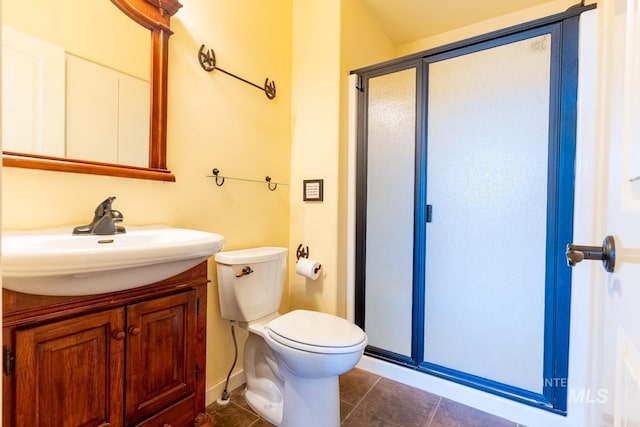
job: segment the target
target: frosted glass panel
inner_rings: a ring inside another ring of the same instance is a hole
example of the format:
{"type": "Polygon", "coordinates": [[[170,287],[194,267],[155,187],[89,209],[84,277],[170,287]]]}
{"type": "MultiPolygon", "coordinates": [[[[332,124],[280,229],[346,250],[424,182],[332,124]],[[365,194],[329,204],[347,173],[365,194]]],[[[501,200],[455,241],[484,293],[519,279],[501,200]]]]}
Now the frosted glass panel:
{"type": "Polygon", "coordinates": [[[543,392],[543,354],[545,267],[550,71],[550,34],[530,39],[433,63],[429,67],[427,202],[433,206],[433,221],[427,225],[425,315],[425,361],[536,392],[543,392]]]}
{"type": "Polygon", "coordinates": [[[413,258],[414,176],[416,104],[416,72],[414,68],[369,79],[367,199],[366,258],[366,301],[365,328],[369,341],[369,345],[407,356],[411,355],[413,258]]]}

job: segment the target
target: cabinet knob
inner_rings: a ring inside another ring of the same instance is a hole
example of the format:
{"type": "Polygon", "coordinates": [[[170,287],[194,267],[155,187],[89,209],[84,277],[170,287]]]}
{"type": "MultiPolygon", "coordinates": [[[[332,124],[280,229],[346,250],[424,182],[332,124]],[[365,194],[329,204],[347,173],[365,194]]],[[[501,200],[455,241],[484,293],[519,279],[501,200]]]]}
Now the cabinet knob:
{"type": "Polygon", "coordinates": [[[133,335],[135,336],[140,334],[141,332],[141,328],[136,326],[130,326],[128,329],[129,334],[133,335]]]}
{"type": "Polygon", "coordinates": [[[169,424],[164,424],[163,427],[173,427],[169,424]]]}
{"type": "Polygon", "coordinates": [[[118,340],[122,340],[124,339],[126,334],[125,333],[123,330],[116,330],[112,332],[112,335],[113,339],[118,340]]]}

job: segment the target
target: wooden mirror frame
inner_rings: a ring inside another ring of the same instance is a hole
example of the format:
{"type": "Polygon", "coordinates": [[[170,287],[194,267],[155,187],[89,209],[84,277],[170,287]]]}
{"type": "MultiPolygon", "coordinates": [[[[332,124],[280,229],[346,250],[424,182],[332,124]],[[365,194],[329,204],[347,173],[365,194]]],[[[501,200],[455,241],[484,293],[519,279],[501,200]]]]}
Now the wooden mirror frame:
{"type": "Polygon", "coordinates": [[[178,0],[111,0],[120,10],[136,22],[151,31],[151,63],[150,78],[151,84],[149,130],[149,168],[107,163],[3,151],[3,166],[69,172],[169,181],[175,181],[175,177],[166,167],[167,86],[168,66],[168,46],[169,38],[172,33],[170,29],[170,19],[182,6],[178,0]]]}

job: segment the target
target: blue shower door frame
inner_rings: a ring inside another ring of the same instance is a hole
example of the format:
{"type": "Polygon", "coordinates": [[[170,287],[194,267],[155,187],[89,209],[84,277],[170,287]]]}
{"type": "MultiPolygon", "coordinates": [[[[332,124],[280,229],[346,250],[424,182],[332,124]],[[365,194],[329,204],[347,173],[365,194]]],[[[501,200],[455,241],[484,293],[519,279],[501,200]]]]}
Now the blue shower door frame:
{"type": "Polygon", "coordinates": [[[572,241],[573,230],[577,111],[578,45],[579,15],[592,7],[573,7],[564,13],[421,53],[414,56],[354,71],[360,77],[358,140],[356,222],[356,298],[355,315],[358,326],[365,327],[366,263],[366,153],[367,91],[369,79],[408,68],[416,68],[416,123],[414,219],[414,249],[411,357],[368,345],[365,353],[371,356],[559,414],[566,415],[567,403],[571,285],[571,272],[566,264],[565,246],[572,241]],[[424,339],[425,304],[425,269],[426,243],[429,211],[427,207],[427,119],[429,63],[466,54],[545,34],[552,34],[551,54],[547,194],[544,321],[543,386],[542,393],[538,393],[427,362],[424,359],[425,344],[424,339]]]}

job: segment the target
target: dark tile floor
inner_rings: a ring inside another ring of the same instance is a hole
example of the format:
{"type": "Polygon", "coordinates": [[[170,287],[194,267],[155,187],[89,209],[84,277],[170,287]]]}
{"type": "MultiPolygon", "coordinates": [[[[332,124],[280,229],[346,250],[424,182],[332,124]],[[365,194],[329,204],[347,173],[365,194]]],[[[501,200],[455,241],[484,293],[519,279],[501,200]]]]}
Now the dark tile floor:
{"type": "MultiPolygon", "coordinates": [[[[518,427],[517,424],[450,400],[379,376],[360,369],[356,368],[340,377],[340,400],[341,426],[347,427],[518,427]]],[[[244,386],[232,391],[231,402],[226,405],[211,404],[206,410],[215,419],[217,427],[267,427],[272,425],[255,414],[244,400],[242,393],[244,386]]]]}

